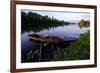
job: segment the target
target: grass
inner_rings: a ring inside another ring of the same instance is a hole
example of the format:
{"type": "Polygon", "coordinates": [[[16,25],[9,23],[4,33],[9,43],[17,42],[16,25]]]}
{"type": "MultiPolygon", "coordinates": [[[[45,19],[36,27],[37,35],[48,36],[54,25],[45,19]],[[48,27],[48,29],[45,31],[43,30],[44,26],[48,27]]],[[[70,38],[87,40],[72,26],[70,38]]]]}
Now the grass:
{"type": "Polygon", "coordinates": [[[54,59],[59,61],[60,60],[81,60],[90,59],[90,33],[89,32],[81,35],[80,34],[80,38],[76,41],[72,43],[69,47],[64,49],[64,53],[56,53],[54,58],[56,58],[54,59]]]}

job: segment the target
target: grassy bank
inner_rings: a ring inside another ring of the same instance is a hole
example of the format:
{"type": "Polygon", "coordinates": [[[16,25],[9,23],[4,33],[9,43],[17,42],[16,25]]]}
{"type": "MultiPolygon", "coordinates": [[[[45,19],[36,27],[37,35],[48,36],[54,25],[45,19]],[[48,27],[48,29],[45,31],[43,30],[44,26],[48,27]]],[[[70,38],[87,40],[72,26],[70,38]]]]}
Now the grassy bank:
{"type": "Polygon", "coordinates": [[[76,41],[71,44],[68,48],[64,49],[64,53],[59,53],[61,54],[57,53],[56,52],[54,59],[58,61],[59,60],[81,60],[90,59],[90,32],[80,35],[80,38],[76,41]]]}

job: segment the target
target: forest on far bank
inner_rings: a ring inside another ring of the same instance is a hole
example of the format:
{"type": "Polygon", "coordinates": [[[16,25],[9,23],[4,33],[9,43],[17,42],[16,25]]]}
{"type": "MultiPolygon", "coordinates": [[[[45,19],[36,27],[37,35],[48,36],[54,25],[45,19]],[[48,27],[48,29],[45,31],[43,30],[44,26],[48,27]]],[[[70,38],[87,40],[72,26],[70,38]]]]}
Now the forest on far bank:
{"type": "MultiPolygon", "coordinates": [[[[48,29],[52,27],[56,27],[70,24],[76,24],[74,23],[68,22],[63,20],[59,20],[53,17],[54,16],[50,17],[47,15],[44,16],[37,13],[31,12],[26,13],[22,11],[21,14],[21,26],[22,32],[27,31],[34,30],[32,31],[36,32],[40,31],[44,29],[48,29]]],[[[84,27],[82,26],[86,27],[90,25],[90,21],[87,21],[83,19],[81,21],[80,19],[79,25],[80,27],[84,27]]]]}

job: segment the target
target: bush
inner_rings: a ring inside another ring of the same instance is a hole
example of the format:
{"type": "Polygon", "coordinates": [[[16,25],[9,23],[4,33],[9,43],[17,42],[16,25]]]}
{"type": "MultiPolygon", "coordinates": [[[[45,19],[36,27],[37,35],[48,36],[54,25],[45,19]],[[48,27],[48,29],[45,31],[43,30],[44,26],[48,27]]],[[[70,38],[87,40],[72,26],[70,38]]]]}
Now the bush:
{"type": "Polygon", "coordinates": [[[89,32],[84,34],[81,34],[79,39],[76,41],[75,42],[71,43],[71,45],[68,48],[64,49],[64,53],[60,53],[61,56],[62,56],[62,58],[58,54],[55,54],[55,60],[85,60],[85,59],[90,59],[90,33],[89,32]],[[62,55],[63,55],[63,56],[62,55]]]}

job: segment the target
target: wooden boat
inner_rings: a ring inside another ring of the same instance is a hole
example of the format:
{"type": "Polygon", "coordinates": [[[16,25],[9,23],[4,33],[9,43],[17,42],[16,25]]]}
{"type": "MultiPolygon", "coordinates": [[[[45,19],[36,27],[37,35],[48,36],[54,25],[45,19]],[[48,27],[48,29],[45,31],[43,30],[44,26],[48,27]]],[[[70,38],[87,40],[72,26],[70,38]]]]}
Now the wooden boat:
{"type": "Polygon", "coordinates": [[[31,34],[29,35],[28,35],[30,40],[33,41],[41,42],[54,43],[52,44],[61,43],[69,43],[75,41],[77,39],[69,40],[64,40],[64,37],[62,36],[58,37],[54,36],[42,35],[35,34],[31,34]]]}

